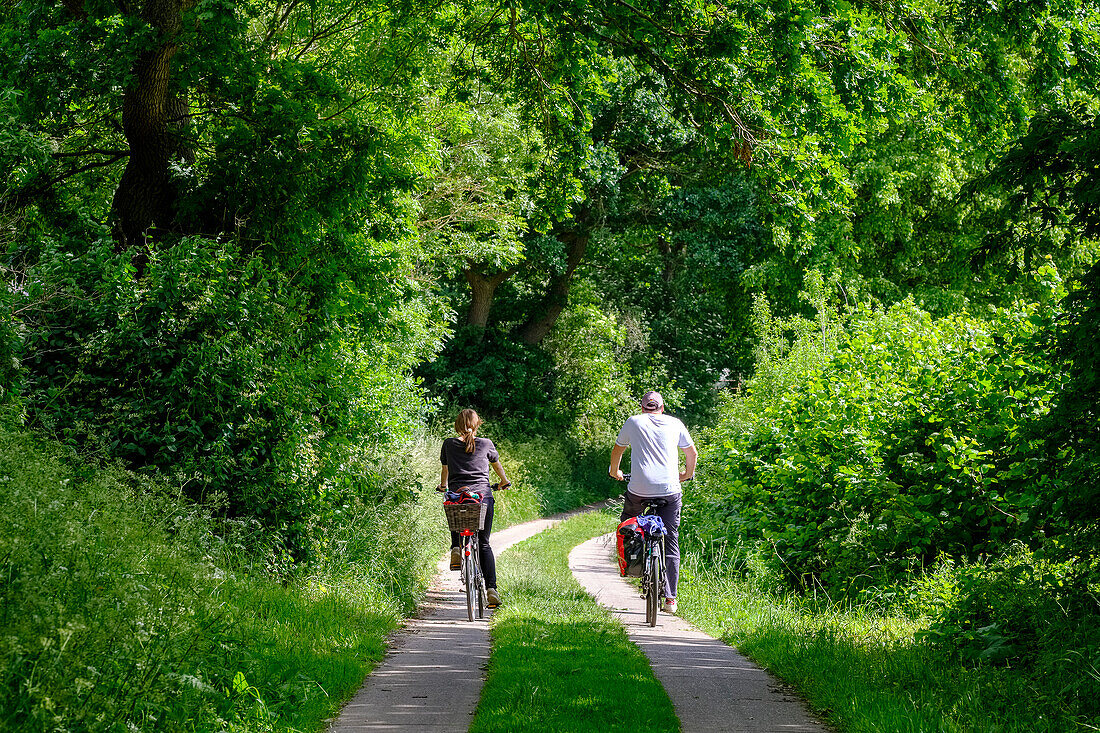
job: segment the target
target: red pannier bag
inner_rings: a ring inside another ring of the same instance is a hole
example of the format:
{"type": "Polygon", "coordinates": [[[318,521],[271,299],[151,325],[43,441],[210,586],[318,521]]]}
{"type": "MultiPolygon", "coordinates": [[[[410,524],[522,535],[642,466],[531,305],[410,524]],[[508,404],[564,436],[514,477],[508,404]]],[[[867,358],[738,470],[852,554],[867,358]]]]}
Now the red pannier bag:
{"type": "Polygon", "coordinates": [[[616,530],[618,563],[621,577],[641,577],[643,573],[643,559],[645,544],[643,531],[639,525],[636,517],[631,517],[622,522],[616,530]]]}

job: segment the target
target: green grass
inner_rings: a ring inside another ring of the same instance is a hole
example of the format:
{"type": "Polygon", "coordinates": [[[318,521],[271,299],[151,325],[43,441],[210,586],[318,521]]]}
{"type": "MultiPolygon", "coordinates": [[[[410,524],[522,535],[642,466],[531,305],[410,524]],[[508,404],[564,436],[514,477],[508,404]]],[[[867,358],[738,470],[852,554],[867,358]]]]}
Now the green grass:
{"type": "MultiPolygon", "coordinates": [[[[913,620],[878,615],[858,606],[834,607],[785,593],[758,577],[741,578],[701,568],[697,555],[685,558],[678,594],[681,614],[688,620],[739,649],[799,689],[811,703],[842,731],[896,733],[936,731],[982,732],[1097,730],[1100,720],[1076,717],[1065,699],[1059,699],[1061,683],[1053,683],[1026,669],[990,665],[964,666],[915,642],[914,633],[921,627],[913,620]]],[[[1081,675],[1096,674],[1084,663],[1079,670],[1081,675]]]]}
{"type": "Polygon", "coordinates": [[[568,570],[568,552],[577,544],[614,528],[615,518],[602,511],[573,518],[502,553],[498,568],[504,603],[495,613],[492,624],[492,652],[487,680],[471,731],[677,731],[680,726],[669,700],[643,653],[628,639],[622,625],[585,593],[568,570]]]}
{"type": "MultiPolygon", "coordinates": [[[[14,428],[0,426],[0,731],[320,731],[384,655],[387,636],[411,613],[448,542],[438,495],[428,488],[416,503],[357,507],[356,514],[327,529],[319,563],[308,573],[277,577],[266,572],[265,537],[254,523],[220,521],[184,499],[162,478],[85,464],[70,451],[14,428]]],[[[518,490],[501,495],[496,526],[500,528],[595,497],[570,483],[577,468],[563,449],[536,453],[531,445],[511,444],[501,450],[518,490]]],[[[438,477],[438,441],[427,435],[395,460],[394,483],[417,476],[423,486],[434,487],[438,477]]]]}
{"type": "Polygon", "coordinates": [[[421,538],[442,531],[421,521],[419,506],[386,513],[384,522],[367,509],[347,535],[376,536],[374,546],[344,547],[362,561],[329,563],[314,574],[280,584],[249,551],[258,539],[248,523],[220,523],[173,495],[168,485],[124,471],[87,466],[56,445],[0,427],[0,729],[7,731],[315,731],[352,694],[384,652],[384,640],[414,604],[427,568],[437,553],[415,549],[432,545],[421,538]]]}

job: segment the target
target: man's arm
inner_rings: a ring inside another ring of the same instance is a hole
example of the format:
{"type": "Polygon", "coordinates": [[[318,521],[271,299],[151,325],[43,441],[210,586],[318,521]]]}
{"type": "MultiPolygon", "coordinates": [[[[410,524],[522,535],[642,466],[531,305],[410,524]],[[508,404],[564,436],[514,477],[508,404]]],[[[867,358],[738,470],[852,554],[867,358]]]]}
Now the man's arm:
{"type": "Polygon", "coordinates": [[[622,446],[615,444],[611,453],[609,469],[609,475],[617,480],[625,480],[620,468],[621,459],[626,450],[626,446],[622,446]]]}
{"type": "Polygon", "coordinates": [[[679,475],[679,481],[682,482],[693,478],[697,460],[697,448],[693,445],[682,449],[685,455],[685,471],[679,475]]]}

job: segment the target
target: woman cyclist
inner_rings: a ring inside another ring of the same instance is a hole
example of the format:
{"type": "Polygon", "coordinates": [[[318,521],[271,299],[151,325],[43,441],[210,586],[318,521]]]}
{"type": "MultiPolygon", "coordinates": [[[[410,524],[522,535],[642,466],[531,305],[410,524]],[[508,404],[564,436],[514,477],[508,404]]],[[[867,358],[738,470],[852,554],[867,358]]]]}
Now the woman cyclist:
{"type": "MultiPolygon", "coordinates": [[[[483,503],[487,504],[484,528],[478,532],[479,560],[486,584],[487,606],[492,609],[500,605],[500,597],[496,587],[495,558],[489,541],[493,518],[494,497],[489,478],[489,467],[493,469],[500,479],[499,488],[504,489],[510,486],[495,446],[490,439],[477,437],[476,433],[482,422],[474,409],[463,409],[455,420],[455,430],[458,437],[447,438],[441,447],[440,460],[442,465],[439,491],[457,491],[463,489],[480,494],[483,503]]],[[[451,532],[451,549],[450,570],[458,570],[461,564],[460,549],[461,538],[457,532],[451,532]]]]}

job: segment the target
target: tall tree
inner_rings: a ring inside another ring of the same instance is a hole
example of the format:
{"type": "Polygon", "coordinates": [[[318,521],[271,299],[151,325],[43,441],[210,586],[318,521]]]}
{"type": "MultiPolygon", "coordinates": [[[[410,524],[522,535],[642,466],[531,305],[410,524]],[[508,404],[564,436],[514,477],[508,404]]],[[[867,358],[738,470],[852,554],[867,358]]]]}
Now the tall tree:
{"type": "MultiPolygon", "coordinates": [[[[124,9],[123,14],[139,17],[153,36],[151,47],[139,53],[131,71],[132,81],[123,94],[121,122],[129,149],[129,156],[112,201],[112,214],[116,221],[116,237],[122,249],[134,249],[143,246],[147,231],[152,227],[166,231],[173,230],[179,193],[172,172],[173,165],[182,165],[192,154],[181,133],[190,113],[186,92],[172,73],[172,61],[179,51],[184,14],[194,6],[196,0],[145,0],[134,7],[124,9]]],[[[76,14],[87,18],[81,3],[76,14]]],[[[78,0],[69,0],[69,8],[76,6],[78,0]]]]}

